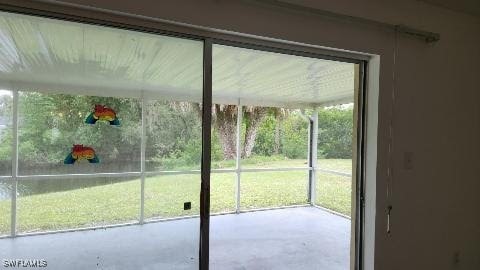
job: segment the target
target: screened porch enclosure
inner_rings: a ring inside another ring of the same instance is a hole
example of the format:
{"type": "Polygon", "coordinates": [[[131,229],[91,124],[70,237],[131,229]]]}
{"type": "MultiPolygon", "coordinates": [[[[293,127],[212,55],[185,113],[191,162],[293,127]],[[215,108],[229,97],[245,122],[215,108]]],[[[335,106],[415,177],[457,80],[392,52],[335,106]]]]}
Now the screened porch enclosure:
{"type": "MultiPolygon", "coordinates": [[[[144,232],[163,241],[160,254],[145,253],[151,266],[165,265],[166,269],[197,269],[199,262],[200,195],[202,188],[202,156],[204,120],[205,43],[203,39],[150,33],[2,12],[0,16],[0,240],[0,246],[23,247],[28,235],[40,246],[46,245],[50,236],[56,249],[64,249],[69,236],[80,241],[82,235],[93,241],[103,231],[90,231],[99,228],[110,228],[100,239],[106,249],[112,249],[113,254],[104,254],[104,267],[113,264],[115,236],[122,232],[125,242],[144,232]],[[183,253],[176,257],[168,259],[172,252],[183,253]]],[[[358,64],[238,47],[214,43],[211,49],[211,119],[211,141],[210,200],[212,253],[225,244],[233,255],[238,247],[239,260],[248,261],[257,255],[247,252],[248,236],[257,239],[277,225],[262,221],[271,217],[289,226],[276,228],[284,233],[308,222],[320,226],[307,235],[284,240],[294,242],[318,235],[324,221],[339,225],[332,232],[332,253],[325,247],[308,249],[312,254],[324,252],[324,257],[339,256],[330,269],[347,269],[349,262],[351,201],[352,183],[352,158],[327,159],[319,149],[319,113],[325,108],[352,108],[358,84],[358,64]],[[227,229],[235,223],[242,224],[237,232],[227,229]],[[298,216],[297,223],[288,223],[289,215],[298,216]]],[[[219,269],[240,267],[227,257],[212,256],[219,269]]],[[[6,249],[4,256],[44,256],[54,258],[54,253],[19,254],[17,248],[6,249]]],[[[58,267],[79,259],[74,245],[58,267]]],[[[259,253],[267,268],[270,257],[259,253]]],[[[278,250],[280,256],[289,250],[278,250]]]]}

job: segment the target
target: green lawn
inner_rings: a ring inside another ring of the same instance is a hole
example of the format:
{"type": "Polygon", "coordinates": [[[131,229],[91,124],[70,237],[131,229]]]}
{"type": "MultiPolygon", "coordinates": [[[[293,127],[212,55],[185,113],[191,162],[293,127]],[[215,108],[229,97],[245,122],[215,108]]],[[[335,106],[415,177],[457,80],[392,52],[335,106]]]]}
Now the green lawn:
{"type": "MultiPolygon", "coordinates": [[[[140,181],[138,180],[80,189],[21,197],[17,198],[17,224],[19,232],[30,232],[102,225],[134,221],[139,218],[140,196],[140,181]]],[[[287,172],[258,172],[242,173],[241,184],[241,209],[247,209],[290,205],[307,203],[307,179],[308,173],[303,171],[291,171],[287,172]]],[[[148,177],[145,183],[145,218],[174,217],[199,214],[200,175],[173,175],[148,177]],[[192,203],[192,210],[183,210],[183,203],[188,201],[192,203]]],[[[329,174],[320,173],[317,178],[317,204],[350,216],[351,178],[329,174]]],[[[235,207],[235,189],[236,173],[216,173],[211,175],[211,213],[233,211],[235,207]]],[[[305,160],[279,160],[272,162],[265,161],[254,164],[247,164],[243,167],[295,167],[306,166],[305,160]]],[[[0,201],[0,235],[9,233],[10,222],[10,200],[0,201]]],[[[330,160],[319,160],[319,166],[323,168],[351,173],[351,160],[330,160]]]]}

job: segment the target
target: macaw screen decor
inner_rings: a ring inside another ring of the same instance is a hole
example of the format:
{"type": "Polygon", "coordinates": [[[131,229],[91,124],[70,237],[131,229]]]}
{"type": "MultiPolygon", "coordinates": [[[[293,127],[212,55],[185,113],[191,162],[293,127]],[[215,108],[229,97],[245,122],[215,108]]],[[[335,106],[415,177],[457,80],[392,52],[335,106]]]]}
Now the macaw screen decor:
{"type": "Polygon", "coordinates": [[[92,147],[84,146],[80,144],[74,144],[71,151],[67,156],[64,161],[64,164],[73,164],[77,162],[82,160],[86,160],[90,163],[99,163],[99,159],[95,151],[92,147]]]}
{"type": "Polygon", "coordinates": [[[110,125],[112,125],[116,126],[120,125],[120,122],[117,117],[115,110],[104,105],[95,105],[94,110],[93,112],[89,114],[85,121],[88,124],[94,124],[98,121],[106,121],[110,123],[110,125]]]}

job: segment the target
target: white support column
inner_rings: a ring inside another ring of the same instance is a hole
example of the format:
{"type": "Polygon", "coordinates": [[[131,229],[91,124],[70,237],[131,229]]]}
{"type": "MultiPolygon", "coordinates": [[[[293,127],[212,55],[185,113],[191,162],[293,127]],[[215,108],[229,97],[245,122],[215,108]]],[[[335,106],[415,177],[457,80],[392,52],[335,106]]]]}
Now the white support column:
{"type": "Polygon", "coordinates": [[[145,113],[145,108],[146,104],[145,99],[142,92],[141,107],[141,187],[140,208],[140,218],[139,220],[140,224],[144,224],[144,215],[145,195],[145,162],[146,140],[146,134],[145,113]]]}
{"type": "Polygon", "coordinates": [[[312,152],[312,143],[313,121],[311,117],[308,117],[308,138],[307,155],[309,171],[308,172],[308,186],[307,193],[308,203],[312,205],[313,205],[311,197],[312,191],[312,179],[313,173],[311,169],[313,165],[312,152]]]}
{"type": "Polygon", "coordinates": [[[311,205],[315,205],[316,199],[316,188],[317,170],[318,146],[317,148],[318,140],[318,110],[319,109],[315,108],[312,114],[313,122],[312,143],[311,152],[312,150],[311,158],[312,156],[312,179],[310,188],[310,192],[311,192],[310,196],[311,202],[310,200],[311,205]]]}
{"type": "Polygon", "coordinates": [[[14,89],[13,94],[13,104],[12,111],[13,115],[12,140],[13,138],[12,145],[12,177],[13,181],[12,185],[11,212],[11,236],[14,237],[16,236],[17,207],[17,200],[18,178],[18,104],[19,100],[18,91],[14,89]]]}
{"type": "Polygon", "coordinates": [[[239,100],[237,107],[237,119],[236,140],[236,213],[240,213],[240,198],[241,184],[240,186],[241,178],[241,132],[243,112],[242,107],[239,100]]]}

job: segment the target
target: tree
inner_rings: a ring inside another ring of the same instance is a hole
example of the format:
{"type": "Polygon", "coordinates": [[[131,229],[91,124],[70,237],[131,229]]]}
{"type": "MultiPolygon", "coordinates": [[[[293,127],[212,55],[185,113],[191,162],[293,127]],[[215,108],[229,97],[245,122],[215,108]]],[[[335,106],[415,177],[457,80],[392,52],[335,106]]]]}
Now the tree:
{"type": "MultiPolygon", "coordinates": [[[[191,163],[200,164],[201,148],[201,111],[198,105],[186,102],[160,101],[148,101],[145,111],[145,115],[147,134],[147,147],[146,152],[147,160],[165,163],[167,158],[180,160],[185,163],[188,159],[191,163]],[[188,149],[188,158],[184,152],[188,149]],[[199,113],[191,113],[196,110],[199,113]]],[[[159,164],[165,167],[166,164],[159,164]]]]}
{"type": "Polygon", "coordinates": [[[262,121],[267,114],[269,108],[265,107],[249,106],[244,108],[244,117],[246,125],[245,133],[244,142],[242,150],[242,157],[247,158],[251,156],[257,134],[258,129],[262,121]]]}
{"type": "Polygon", "coordinates": [[[11,166],[12,148],[11,144],[12,140],[12,131],[11,127],[12,121],[12,97],[9,92],[4,94],[0,89],[0,175],[10,174],[11,170],[11,166]]]}
{"type": "Polygon", "coordinates": [[[236,155],[236,130],[237,114],[238,114],[236,105],[228,105],[214,104],[213,109],[214,107],[214,125],[218,133],[222,148],[223,154],[224,159],[234,159],[236,155]]]}
{"type": "MultiPolygon", "coordinates": [[[[222,146],[224,159],[234,159],[236,156],[236,126],[238,110],[236,105],[228,105],[214,104],[213,109],[214,125],[217,132],[222,146]]],[[[258,129],[262,121],[270,109],[266,107],[246,106],[243,109],[243,117],[245,125],[245,131],[241,153],[242,157],[247,158],[251,156],[254,147],[258,129]]]]}
{"type": "Polygon", "coordinates": [[[276,121],[275,126],[275,142],[273,150],[274,155],[275,154],[280,154],[281,140],[281,132],[283,128],[282,126],[284,121],[287,117],[289,114],[289,110],[284,108],[276,108],[272,111],[276,121]]]}
{"type": "Polygon", "coordinates": [[[351,158],[352,156],[353,117],[353,109],[350,107],[344,108],[339,106],[339,107],[324,108],[319,110],[318,145],[319,154],[320,153],[327,158],[351,158]]]}
{"type": "Polygon", "coordinates": [[[294,159],[306,159],[308,152],[308,129],[309,124],[306,118],[298,111],[293,111],[284,121],[283,127],[282,146],[282,154],[286,157],[294,159]]]}

